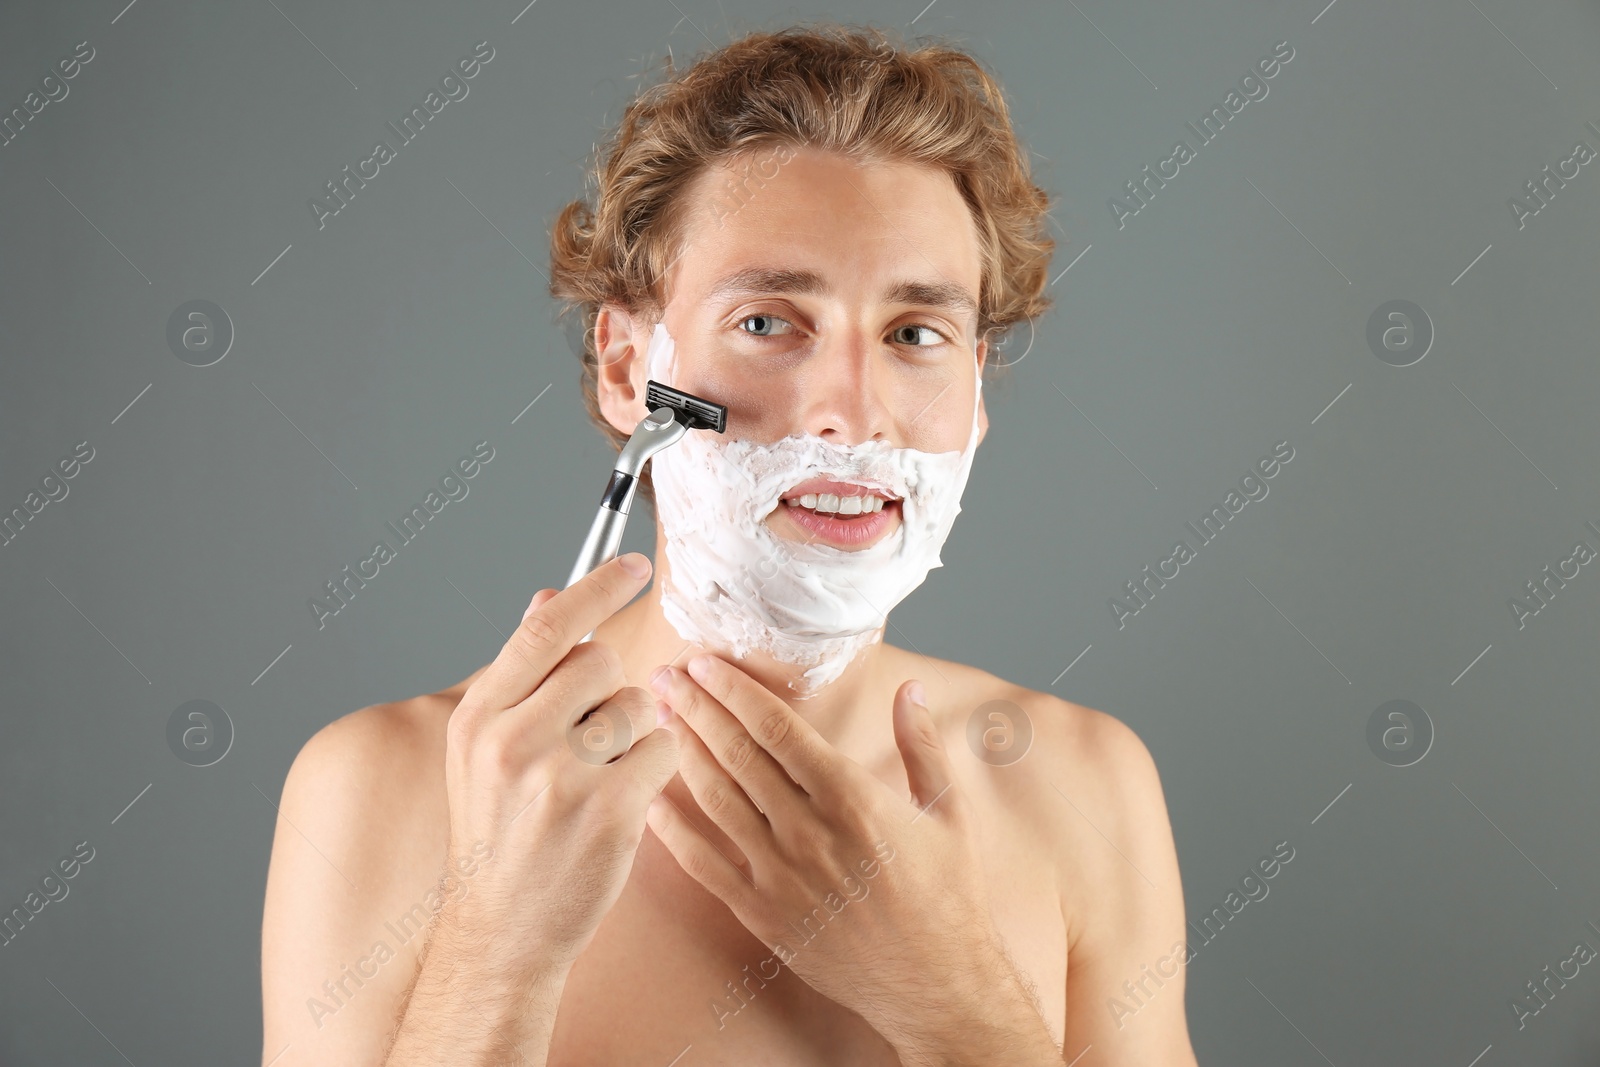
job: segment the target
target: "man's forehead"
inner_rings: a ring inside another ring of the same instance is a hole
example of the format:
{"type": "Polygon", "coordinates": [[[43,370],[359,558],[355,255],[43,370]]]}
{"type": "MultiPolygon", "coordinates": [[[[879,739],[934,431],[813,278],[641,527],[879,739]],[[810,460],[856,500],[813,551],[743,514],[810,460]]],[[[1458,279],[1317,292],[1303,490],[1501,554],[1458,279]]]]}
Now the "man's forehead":
{"type": "Polygon", "coordinates": [[[719,182],[726,179],[727,160],[703,170],[689,193],[697,208],[689,213],[683,244],[668,274],[676,274],[705,302],[764,295],[864,295],[888,304],[924,307],[975,318],[981,311],[977,292],[982,256],[976,225],[950,174],[929,167],[888,161],[862,165],[829,153],[800,153],[768,177],[764,175],[730,194],[719,182]]]}

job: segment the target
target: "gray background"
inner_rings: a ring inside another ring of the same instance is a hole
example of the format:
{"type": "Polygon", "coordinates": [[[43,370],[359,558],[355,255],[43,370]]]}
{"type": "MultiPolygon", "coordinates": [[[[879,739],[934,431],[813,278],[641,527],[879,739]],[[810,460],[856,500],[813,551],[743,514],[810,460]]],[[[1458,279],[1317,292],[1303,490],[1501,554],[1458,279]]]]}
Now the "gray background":
{"type": "Polygon", "coordinates": [[[96,456],[0,555],[4,653],[0,910],[9,910],[80,839],[97,855],[0,956],[0,1063],[170,1065],[255,1062],[260,1052],[258,924],[276,800],[288,764],[310,733],[351,709],[448,686],[490,658],[536,588],[563,580],[608,467],[609,449],[581,412],[575,358],[544,294],[547,220],[582,187],[590,146],[669,47],[680,63],[739,32],[821,17],[952,35],[998,72],[1055,209],[1057,311],[1008,348],[1015,366],[988,382],[992,420],[945,563],[893,618],[905,642],[1120,716],[1148,743],[1162,772],[1192,921],[1207,913],[1281,839],[1296,857],[1188,968],[1191,1033],[1202,1064],[1593,1064],[1600,1046],[1594,965],[1519,1031],[1509,999],[1600,923],[1594,776],[1600,578],[1591,564],[1520,630],[1507,602],[1598,524],[1600,162],[1587,166],[1520,230],[1506,201],[1581,141],[1600,149],[1600,8],[1584,2],[1265,3],[872,4],[856,9],[679,0],[627,5],[206,3],[106,4],[7,4],[0,12],[0,107],[10,110],[81,39],[97,54],[0,158],[0,511],[10,511],[81,440],[96,456]],[[497,451],[471,486],[320,632],[306,603],[482,439],[497,451]],[[429,127],[320,232],[306,203],[485,38],[496,55],[429,127]],[[1107,604],[1282,439],[1296,451],[1269,487],[1121,630],[1107,604]],[[1106,201],[1157,159],[1282,39],[1296,56],[1137,216],[1118,229],[1106,201]],[[225,359],[197,369],[167,348],[167,317],[192,298],[225,307],[238,333],[225,359]],[[192,698],[224,707],[237,735],[221,762],[195,769],[168,751],[168,716],[192,698]],[[1425,708],[1436,735],[1421,763],[1391,767],[1367,745],[1367,719],[1392,698],[1425,708]],[[1437,334],[1420,363],[1392,367],[1367,346],[1368,317],[1396,298],[1422,306],[1437,334]]]}

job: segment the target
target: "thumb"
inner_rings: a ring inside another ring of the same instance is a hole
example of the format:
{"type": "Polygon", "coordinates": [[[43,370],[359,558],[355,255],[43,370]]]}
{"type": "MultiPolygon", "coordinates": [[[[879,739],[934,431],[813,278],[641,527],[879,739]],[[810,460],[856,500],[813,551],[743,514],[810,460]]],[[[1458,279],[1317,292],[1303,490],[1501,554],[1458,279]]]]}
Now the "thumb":
{"type": "Polygon", "coordinates": [[[951,761],[926,702],[925,689],[921,682],[913,679],[904,683],[896,693],[893,712],[893,724],[896,742],[905,766],[912,798],[918,807],[926,809],[937,800],[942,804],[950,801],[954,776],[951,761]]]}

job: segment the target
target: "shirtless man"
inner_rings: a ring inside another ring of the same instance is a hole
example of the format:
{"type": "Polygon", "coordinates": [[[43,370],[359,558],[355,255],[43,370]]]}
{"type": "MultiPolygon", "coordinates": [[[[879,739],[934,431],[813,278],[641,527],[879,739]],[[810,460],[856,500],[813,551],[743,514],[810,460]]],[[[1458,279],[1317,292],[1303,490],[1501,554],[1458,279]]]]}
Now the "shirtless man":
{"type": "MultiPolygon", "coordinates": [[[[271,860],[263,927],[264,1062],[279,1067],[382,1065],[1038,1065],[1195,1067],[1184,1013],[1184,918],[1179,870],[1158,773],[1143,743],[1115,718],[956,663],[873,642],[815,696],[794,699],[796,667],[759,652],[738,659],[684,640],[663,615],[661,589],[670,576],[659,517],[655,561],[632,552],[562,591],[542,589],[495,660],[444,691],[345,714],[310,738],[288,772],[271,860]],[[968,743],[968,717],[991,701],[1011,702],[1033,730],[1027,754],[1011,762],[982,759],[968,743]],[[583,717],[597,706],[631,743],[610,763],[582,758],[583,717]]],[[[978,388],[969,361],[988,355],[977,309],[984,268],[973,215],[948,172],[904,162],[861,163],[806,145],[735,212],[708,211],[730,168],[707,165],[686,188],[685,253],[672,262],[662,320],[675,340],[679,387],[730,404],[728,435],[770,441],[801,431],[844,444],[875,440],[936,453],[963,448],[978,388]],[[750,268],[770,268],[757,289],[717,292],[719,280],[750,268]],[[933,403],[905,382],[925,371],[946,383],[933,403]]],[[[652,317],[607,304],[594,321],[598,411],[623,435],[641,420],[652,317]]],[[[786,501],[766,521],[779,538],[817,537],[786,501]]],[[[974,606],[973,625],[995,625],[992,611],[974,606]]]]}

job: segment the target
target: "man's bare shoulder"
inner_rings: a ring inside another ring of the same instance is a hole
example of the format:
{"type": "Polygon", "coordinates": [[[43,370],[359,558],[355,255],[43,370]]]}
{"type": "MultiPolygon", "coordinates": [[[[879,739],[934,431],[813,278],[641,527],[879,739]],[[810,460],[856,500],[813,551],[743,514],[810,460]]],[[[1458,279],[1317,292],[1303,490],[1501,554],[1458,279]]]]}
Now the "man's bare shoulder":
{"type": "Polygon", "coordinates": [[[284,788],[284,803],[300,810],[318,809],[317,823],[337,822],[340,833],[405,830],[416,841],[418,855],[431,856],[439,850],[430,829],[445,830],[448,811],[444,783],[445,730],[456,701],[443,692],[366,706],[327,723],[306,741],[290,769],[284,788]]]}
{"type": "Polygon", "coordinates": [[[1079,858],[1087,854],[1084,846],[1092,839],[1099,847],[1092,852],[1119,862],[1101,834],[1118,841],[1115,831],[1137,836],[1162,835],[1169,825],[1155,761],[1139,734],[1116,716],[1042,691],[1031,689],[967,664],[924,658],[916,676],[924,678],[952,758],[978,774],[1006,804],[1007,812],[1044,839],[1052,851],[1066,850],[1079,858]]]}
{"type": "Polygon", "coordinates": [[[318,778],[360,778],[375,786],[394,777],[397,770],[418,770],[435,765],[441,774],[446,724],[455,703],[439,692],[364,707],[335,719],[323,726],[307,740],[295,762],[318,778]]]}
{"type": "Polygon", "coordinates": [[[998,812],[1055,861],[1064,900],[1076,902],[1068,911],[1072,943],[1077,945],[1092,911],[1105,938],[1159,935],[1181,938],[1183,923],[1179,870],[1165,798],[1157,766],[1145,743],[1131,727],[1111,714],[1007,681],[970,666],[937,660],[937,668],[953,684],[945,690],[955,697],[937,711],[952,759],[967,768],[1004,809],[998,812]],[[1014,738],[1027,737],[1027,748],[1019,757],[1001,747],[1009,731],[1014,738]],[[983,730],[992,730],[993,751],[984,745],[983,730]]]}
{"type": "Polygon", "coordinates": [[[984,670],[961,663],[920,657],[923,667],[916,675],[925,678],[931,696],[943,691],[944,699],[934,699],[936,716],[947,731],[965,731],[977,724],[994,728],[991,741],[1002,746],[1009,732],[1027,749],[1021,754],[994,750],[974,751],[981,761],[995,766],[1020,768],[1031,761],[1066,782],[1127,782],[1130,773],[1139,779],[1155,769],[1152,757],[1135,731],[1111,714],[1006,680],[984,670]]]}

